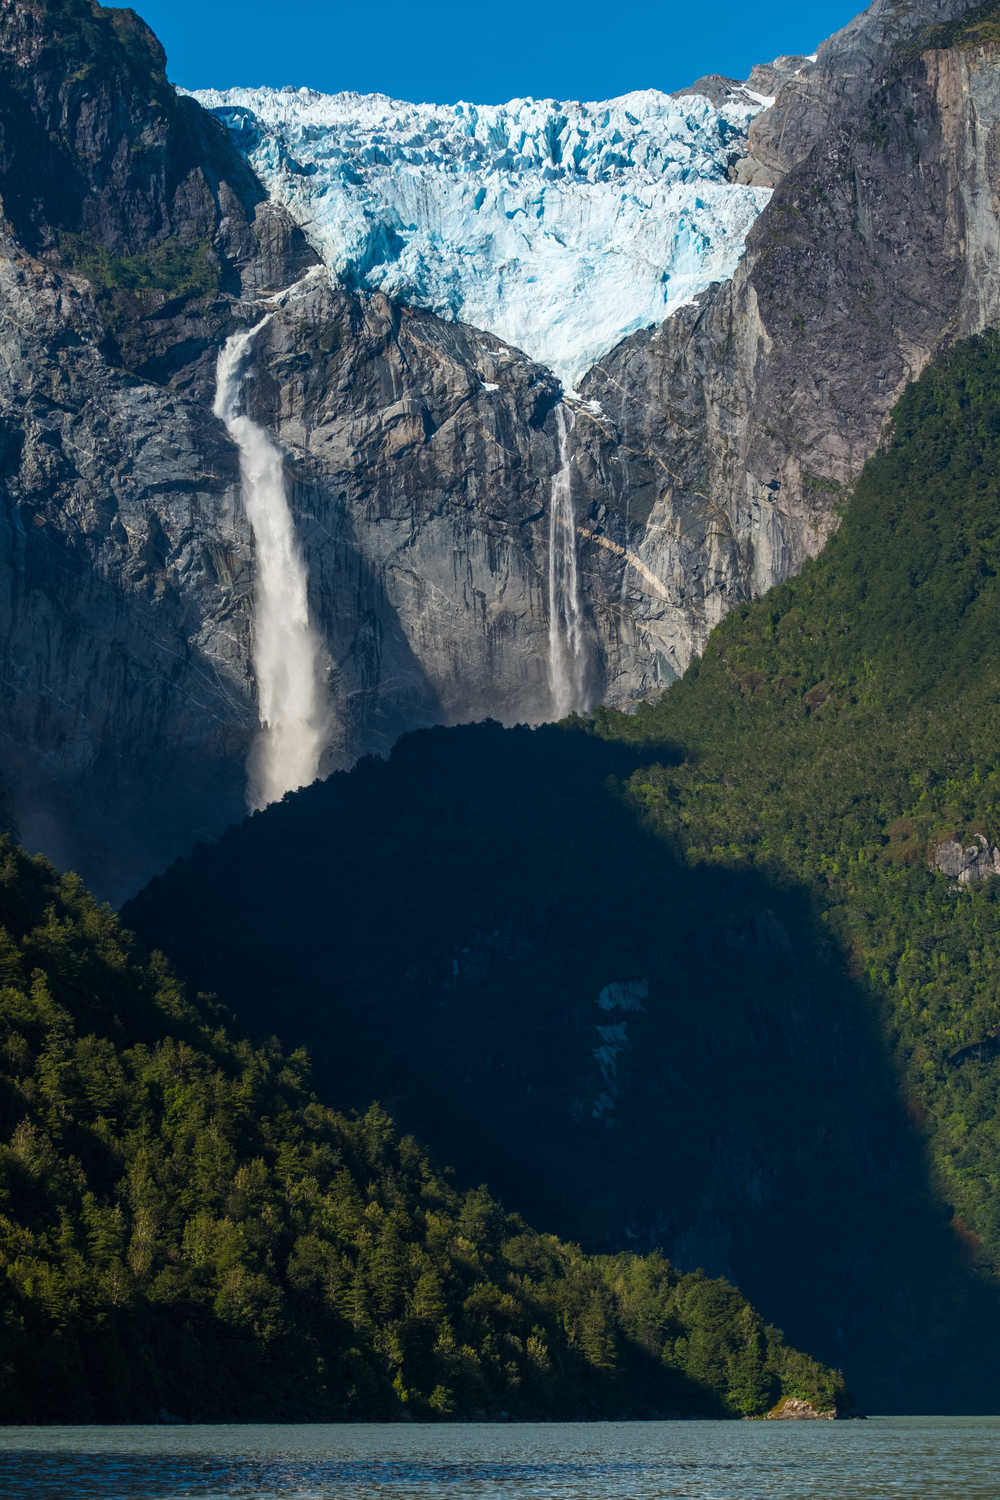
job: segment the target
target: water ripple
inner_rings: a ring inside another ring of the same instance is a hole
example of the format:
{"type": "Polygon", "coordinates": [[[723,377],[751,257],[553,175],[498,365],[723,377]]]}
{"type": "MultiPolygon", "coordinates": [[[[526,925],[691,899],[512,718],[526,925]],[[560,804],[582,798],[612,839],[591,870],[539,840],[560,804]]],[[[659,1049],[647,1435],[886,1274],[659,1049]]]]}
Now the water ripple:
{"type": "Polygon", "coordinates": [[[774,1425],[725,1423],[460,1426],[230,1427],[0,1430],[0,1497],[37,1496],[52,1500],[404,1500],[447,1494],[453,1500],[732,1500],[887,1500],[894,1496],[962,1496],[964,1500],[997,1500],[995,1457],[1000,1421],[989,1419],[884,1419],[861,1424],[774,1425]]]}

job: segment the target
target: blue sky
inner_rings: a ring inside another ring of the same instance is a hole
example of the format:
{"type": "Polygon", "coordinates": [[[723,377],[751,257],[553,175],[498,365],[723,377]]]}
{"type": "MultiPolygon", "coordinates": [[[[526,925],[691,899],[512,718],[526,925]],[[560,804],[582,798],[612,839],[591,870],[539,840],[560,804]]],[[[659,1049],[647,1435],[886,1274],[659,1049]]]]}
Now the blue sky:
{"type": "Polygon", "coordinates": [[[595,99],[651,86],[673,91],[709,70],[744,77],[753,63],[786,52],[808,52],[863,7],[863,0],[818,0],[805,4],[779,0],[759,6],[725,0],[692,0],[654,4],[641,0],[582,0],[572,5],[522,3],[512,6],[473,0],[378,0],[377,4],[322,3],[314,0],[132,0],[167,48],[169,75],[175,83],[190,87],[269,84],[306,84],[325,91],[378,91],[413,100],[495,102],[524,95],[595,99]]]}

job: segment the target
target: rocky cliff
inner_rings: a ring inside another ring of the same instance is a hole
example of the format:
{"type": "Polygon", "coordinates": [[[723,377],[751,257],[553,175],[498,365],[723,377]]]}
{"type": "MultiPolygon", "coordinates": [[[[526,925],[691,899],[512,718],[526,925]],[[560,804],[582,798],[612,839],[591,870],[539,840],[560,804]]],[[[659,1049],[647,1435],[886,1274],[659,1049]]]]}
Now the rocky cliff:
{"type": "Polygon", "coordinates": [[[312,606],[329,660],[328,690],[334,716],[327,765],[349,764],[366,750],[387,750],[405,727],[494,716],[509,722],[547,717],[550,701],[547,675],[546,526],[550,476],[557,463],[552,408],[561,394],[553,377],[489,335],[390,304],[380,294],[361,300],[318,275],[291,292],[258,340],[259,359],[247,389],[247,405],[256,418],[281,437],[302,546],[309,569],[312,606]]]}
{"type": "Polygon", "coordinates": [[[246,674],[248,531],[237,502],[232,451],[209,408],[214,349],[231,321],[230,297],[290,281],[314,258],[298,230],[270,204],[219,128],[169,88],[160,45],[134,14],[67,0],[7,0],[0,8],[0,279],[3,285],[3,331],[0,340],[0,429],[2,436],[0,623],[4,652],[2,773],[7,811],[31,843],[93,872],[110,895],[241,808],[243,755],[254,724],[252,689],[246,674]]]}
{"type": "Polygon", "coordinates": [[[784,83],[774,106],[751,126],[751,148],[779,188],[749,235],[747,253],[731,282],[709,291],[662,326],[629,338],[591,371],[581,388],[606,414],[579,424],[581,485],[590,499],[593,539],[615,562],[629,610],[623,639],[609,642],[609,698],[621,702],[684,669],[728,610],[796,572],[836,528],[846,492],[880,439],[888,413],[904,387],[945,343],[998,321],[998,141],[1000,137],[1000,51],[973,11],[969,26],[934,27],[971,9],[959,3],[902,6],[879,1],[784,83]]]}
{"type": "Polygon", "coordinates": [[[930,863],[931,869],[936,869],[961,885],[972,885],[1000,874],[1000,849],[995,844],[991,846],[985,835],[977,833],[967,843],[955,838],[944,840],[933,849],[930,863]]]}
{"type": "MultiPolygon", "coordinates": [[[[0,371],[5,546],[0,564],[0,622],[4,645],[2,773],[7,814],[29,844],[83,870],[105,895],[117,896],[243,811],[246,760],[258,726],[252,662],[254,547],[241,498],[236,449],[212,411],[217,352],[230,331],[272,312],[245,383],[245,406],[282,443],[292,510],[310,576],[310,608],[322,640],[331,732],[323,770],[388,747],[404,728],[495,715],[507,722],[550,715],[547,510],[551,477],[558,467],[555,378],[487,334],[335,288],[308,274],[316,258],[285,212],[272,204],[218,122],[167,85],[160,46],[133,13],[104,9],[85,0],[7,0],[0,11],[0,176],[4,318],[0,371]]],[[[602,691],[598,632],[586,607],[588,695],[602,691]]]]}

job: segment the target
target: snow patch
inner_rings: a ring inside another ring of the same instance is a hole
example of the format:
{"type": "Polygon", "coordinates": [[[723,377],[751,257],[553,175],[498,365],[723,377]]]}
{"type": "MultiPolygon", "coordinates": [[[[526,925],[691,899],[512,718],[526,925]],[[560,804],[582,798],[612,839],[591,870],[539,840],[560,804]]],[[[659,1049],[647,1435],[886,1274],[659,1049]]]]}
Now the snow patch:
{"type": "Polygon", "coordinates": [[[742,85],[738,91],[739,94],[743,96],[754,105],[758,106],[761,111],[772,107],[776,100],[776,96],[767,96],[750,89],[747,85],[742,85]]]}

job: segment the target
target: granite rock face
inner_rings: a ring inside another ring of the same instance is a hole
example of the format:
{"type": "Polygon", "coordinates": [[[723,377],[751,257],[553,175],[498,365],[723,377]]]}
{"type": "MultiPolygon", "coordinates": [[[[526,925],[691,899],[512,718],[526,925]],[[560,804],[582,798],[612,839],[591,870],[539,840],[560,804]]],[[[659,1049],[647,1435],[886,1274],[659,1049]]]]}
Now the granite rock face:
{"type": "Polygon", "coordinates": [[[776,96],[773,107],[751,125],[750,153],[774,184],[860,111],[867,110],[873,91],[892,69],[901,51],[921,51],[922,39],[929,39],[935,28],[955,20],[974,8],[965,0],[874,0],[873,4],[820,47],[814,59],[781,59],[769,79],[763,69],[755,86],[776,96]]]}
{"type": "Polygon", "coordinates": [[[590,500],[593,537],[605,552],[604,598],[614,597],[617,572],[620,631],[605,631],[611,701],[628,702],[685,669],[727,611],[795,573],[834,531],[847,490],[881,439],[889,412],[905,386],[947,342],[995,324],[999,316],[1000,50],[990,45],[919,50],[920,27],[968,7],[877,5],[821,49],[817,64],[784,85],[773,108],[755,121],[757,151],[786,175],[750,235],[746,255],[731,283],[715,287],[662,326],[630,337],[591,371],[581,388],[600,414],[578,426],[581,485],[590,500]],[[908,18],[910,39],[893,53],[887,19],[908,18]],[[838,104],[826,85],[843,73],[851,87],[838,104]],[[780,109],[786,154],[780,158],[770,136],[780,109]]]}
{"type": "Polygon", "coordinates": [[[810,1401],[794,1397],[784,1397],[767,1415],[765,1420],[778,1421],[795,1421],[836,1420],[838,1416],[837,1410],[823,1409],[810,1401]]]}
{"type": "Polygon", "coordinates": [[[215,829],[212,805],[235,817],[243,799],[239,759],[247,751],[254,715],[245,662],[249,585],[247,527],[235,504],[233,457],[206,408],[109,366],[99,352],[101,321],[88,284],[50,270],[6,241],[0,253],[4,332],[0,347],[0,430],[2,434],[0,621],[4,655],[2,764],[9,808],[24,839],[59,861],[84,868],[111,895],[148,868],[150,859],[179,853],[192,834],[215,829]],[[110,874],[111,849],[120,878],[110,874]]]}
{"type": "Polygon", "coordinates": [[[976,834],[967,845],[956,839],[945,840],[935,848],[931,866],[961,885],[975,884],[1000,873],[1000,847],[992,846],[984,835],[976,834]]]}
{"type": "MultiPolygon", "coordinates": [[[[132,13],[106,10],[85,0],[4,0],[0,5],[0,268],[4,313],[0,345],[1,521],[0,622],[4,645],[0,787],[5,817],[29,845],[79,869],[104,896],[121,897],[186,848],[243,815],[247,758],[258,730],[252,662],[254,548],[240,493],[238,454],[212,409],[217,352],[229,333],[272,313],[244,385],[246,407],[283,445],[292,510],[310,574],[310,608],[322,637],[332,728],[324,770],[388,748],[406,728],[494,715],[507,722],[548,717],[547,502],[557,456],[554,377],[487,334],[335,289],[309,273],[317,259],[285,211],[271,204],[217,121],[166,85],[160,46],[132,13]]],[[[601,656],[592,629],[594,673],[601,656]]]]}
{"type": "Polygon", "coordinates": [[[0,633],[3,643],[0,779],[4,815],[30,845],[82,870],[105,895],[118,896],[160,865],[242,812],[243,764],[257,721],[248,662],[252,574],[249,530],[238,499],[236,455],[210,410],[216,351],[233,324],[233,299],[297,279],[315,258],[297,227],[270,203],[216,124],[176,96],[165,80],[160,44],[131,12],[104,10],[85,0],[5,0],[0,6],[0,566],[0,633]]]}
{"type": "Polygon", "coordinates": [[[551,707],[547,669],[547,516],[550,476],[558,463],[553,412],[561,391],[551,374],[487,334],[391,304],[378,293],[360,300],[318,274],[294,287],[260,335],[245,397],[250,415],[281,440],[297,527],[309,574],[311,609],[326,651],[333,725],[325,769],[349,765],[363,752],[384,751],[409,727],[493,717],[507,723],[546,718],[551,707]]]}
{"type": "MultiPolygon", "coordinates": [[[[211,362],[233,310],[209,308],[205,349],[184,373],[185,387],[140,380],[103,357],[101,312],[86,281],[49,268],[7,240],[0,257],[6,331],[0,350],[4,563],[0,573],[0,620],[5,652],[3,769],[11,809],[22,837],[117,894],[243,812],[245,765],[258,725],[250,652],[253,623],[253,545],[241,499],[236,452],[211,410],[211,362]]],[[[247,408],[283,441],[289,492],[310,576],[311,610],[322,637],[333,726],[325,770],[387,747],[413,725],[483,717],[542,718],[548,716],[545,512],[556,447],[551,412],[559,391],[552,377],[487,336],[394,308],[377,296],[364,302],[307,276],[275,309],[244,387],[247,408]]],[[[259,301],[238,308],[259,315],[259,301]]]]}

